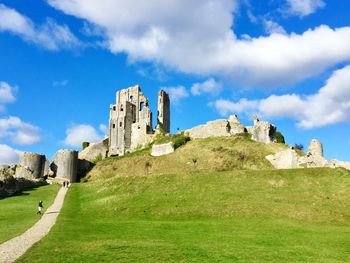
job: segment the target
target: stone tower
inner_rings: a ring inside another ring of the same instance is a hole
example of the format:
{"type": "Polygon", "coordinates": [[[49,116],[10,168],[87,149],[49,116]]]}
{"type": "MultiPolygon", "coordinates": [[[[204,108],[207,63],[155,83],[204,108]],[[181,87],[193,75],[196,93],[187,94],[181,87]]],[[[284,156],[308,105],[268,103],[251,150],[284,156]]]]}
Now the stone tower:
{"type": "Polygon", "coordinates": [[[144,135],[153,133],[152,124],[152,113],[148,106],[148,100],[142,93],[139,85],[118,91],[116,94],[116,104],[110,105],[109,132],[109,149],[108,156],[114,156],[123,155],[131,149],[133,144],[137,143],[141,144],[145,139],[144,135]]]}
{"type": "Polygon", "coordinates": [[[312,139],[309,146],[308,151],[308,152],[314,156],[319,156],[323,157],[323,147],[320,141],[316,140],[317,139],[312,139]]]}
{"type": "Polygon", "coordinates": [[[45,155],[43,155],[35,153],[28,152],[24,152],[21,156],[20,161],[18,166],[18,170],[16,174],[16,177],[23,177],[33,179],[38,179],[43,177],[45,169],[46,159],[45,155]]]}
{"type": "Polygon", "coordinates": [[[157,123],[159,126],[164,132],[169,133],[170,131],[170,103],[169,96],[164,90],[160,90],[158,94],[158,110],[157,123]]]}
{"type": "Polygon", "coordinates": [[[54,156],[50,165],[50,168],[53,172],[56,178],[68,179],[71,182],[77,182],[78,180],[77,176],[78,158],[78,152],[74,150],[59,150],[54,156]]]}

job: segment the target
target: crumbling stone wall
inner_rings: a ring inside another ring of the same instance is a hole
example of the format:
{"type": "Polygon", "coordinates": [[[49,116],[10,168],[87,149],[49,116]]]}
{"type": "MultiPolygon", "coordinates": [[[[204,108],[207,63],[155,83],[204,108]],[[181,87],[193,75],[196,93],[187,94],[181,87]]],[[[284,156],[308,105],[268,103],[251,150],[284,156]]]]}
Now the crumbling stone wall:
{"type": "Polygon", "coordinates": [[[221,119],[207,122],[206,124],[197,126],[193,128],[186,131],[187,134],[192,138],[196,139],[200,138],[217,137],[231,136],[237,134],[243,133],[247,131],[246,130],[244,126],[240,123],[236,115],[232,115],[228,120],[221,119]]]}
{"type": "Polygon", "coordinates": [[[82,160],[85,160],[91,162],[95,160],[98,156],[101,156],[102,159],[107,157],[108,153],[108,144],[109,138],[107,138],[98,143],[92,143],[78,154],[78,158],[82,160]]]}
{"type": "Polygon", "coordinates": [[[77,182],[78,178],[77,177],[78,155],[78,152],[73,150],[59,150],[54,156],[50,165],[50,168],[56,178],[60,178],[69,180],[71,182],[77,182]]]}
{"type": "Polygon", "coordinates": [[[170,131],[170,100],[168,95],[164,90],[160,90],[158,94],[158,110],[157,123],[162,130],[166,133],[169,133],[170,131]]]}
{"type": "MultiPolygon", "coordinates": [[[[109,139],[108,156],[118,156],[123,155],[127,152],[136,149],[139,145],[143,146],[151,141],[154,131],[152,125],[152,113],[148,105],[148,100],[141,91],[140,86],[137,85],[132,87],[118,91],[116,97],[116,104],[110,105],[109,134],[109,139]]],[[[161,105],[158,105],[158,110],[161,109],[162,120],[161,120],[166,130],[170,130],[170,120],[169,97],[163,90],[160,93],[161,101],[161,105]]]]}
{"type": "Polygon", "coordinates": [[[151,155],[154,156],[161,156],[169,154],[174,152],[175,150],[173,144],[172,146],[172,142],[168,142],[170,143],[158,144],[160,145],[154,145],[152,146],[151,155]]]}
{"type": "Polygon", "coordinates": [[[323,158],[323,146],[320,141],[316,140],[317,139],[312,139],[309,145],[308,152],[308,154],[310,154],[314,156],[322,156],[323,158]]]}
{"type": "Polygon", "coordinates": [[[17,166],[16,171],[15,177],[19,178],[36,179],[43,178],[44,176],[46,159],[45,155],[29,152],[24,152],[20,157],[19,165],[17,166]]]}
{"type": "Polygon", "coordinates": [[[336,160],[327,161],[323,155],[323,147],[321,143],[317,140],[313,139],[310,143],[309,149],[306,155],[302,156],[298,155],[294,149],[290,149],[284,150],[273,155],[266,156],[266,159],[270,161],[270,162],[275,168],[280,169],[303,168],[319,168],[324,167],[337,168],[341,167],[350,170],[350,163],[336,160]]]}
{"type": "Polygon", "coordinates": [[[269,123],[264,121],[260,121],[255,115],[254,117],[254,126],[249,128],[248,130],[252,135],[251,139],[255,141],[266,143],[270,143],[274,141],[274,135],[276,131],[276,127],[273,125],[269,123]]]}

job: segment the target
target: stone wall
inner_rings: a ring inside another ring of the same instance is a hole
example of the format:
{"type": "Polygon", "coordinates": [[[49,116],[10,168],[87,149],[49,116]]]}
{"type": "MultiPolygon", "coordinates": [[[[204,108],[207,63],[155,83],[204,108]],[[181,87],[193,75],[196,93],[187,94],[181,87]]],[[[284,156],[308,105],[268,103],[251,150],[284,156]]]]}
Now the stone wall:
{"type": "Polygon", "coordinates": [[[55,155],[52,160],[50,167],[53,172],[55,177],[58,178],[69,180],[71,182],[77,182],[78,180],[77,176],[78,156],[78,152],[73,150],[59,150],[55,155]]]}
{"type": "MultiPolygon", "coordinates": [[[[112,104],[110,107],[109,130],[109,141],[108,156],[120,156],[137,148],[138,145],[144,145],[150,142],[151,136],[154,132],[152,124],[152,113],[148,105],[148,100],[141,91],[140,86],[137,85],[132,87],[118,91],[116,97],[116,104],[112,104]]],[[[166,131],[170,131],[170,105],[169,96],[164,91],[160,91],[159,101],[161,101],[158,106],[159,115],[162,117],[158,119],[158,123],[160,120],[166,131]]]]}
{"type": "Polygon", "coordinates": [[[317,139],[312,139],[309,145],[308,151],[308,155],[309,154],[316,156],[322,156],[323,158],[323,146],[320,141],[316,140],[317,139]]]}
{"type": "Polygon", "coordinates": [[[44,176],[46,159],[45,155],[29,152],[24,152],[20,157],[19,165],[17,166],[16,171],[15,177],[19,178],[36,179],[43,178],[44,176]]]}
{"type": "Polygon", "coordinates": [[[264,121],[260,121],[255,115],[254,118],[254,126],[248,128],[248,132],[252,134],[252,135],[251,139],[255,141],[266,143],[270,143],[274,141],[274,135],[276,131],[276,127],[273,125],[269,123],[264,121]]]}
{"type": "Polygon", "coordinates": [[[210,121],[203,125],[200,125],[186,131],[187,134],[192,138],[196,139],[200,138],[217,137],[221,137],[230,136],[246,132],[246,130],[244,126],[239,122],[236,115],[232,115],[234,116],[230,116],[229,120],[220,119],[218,120],[210,121]]]}
{"type": "Polygon", "coordinates": [[[337,168],[341,167],[350,170],[350,162],[344,162],[336,160],[327,161],[323,156],[323,147],[321,143],[317,140],[313,139],[310,143],[309,149],[306,155],[302,156],[298,155],[294,149],[288,149],[277,153],[273,155],[266,156],[266,159],[270,161],[270,162],[275,168],[280,169],[305,168],[320,168],[324,167],[337,168]]]}
{"type": "Polygon", "coordinates": [[[80,152],[79,153],[78,158],[82,160],[86,160],[90,162],[94,161],[98,156],[101,156],[102,159],[106,158],[108,154],[108,143],[109,139],[107,138],[98,143],[91,143],[90,145],[80,152]]]}
{"type": "Polygon", "coordinates": [[[156,145],[153,145],[152,148],[151,155],[154,156],[161,156],[169,154],[174,152],[175,150],[171,142],[168,143],[156,145]]]}
{"type": "Polygon", "coordinates": [[[292,149],[287,149],[285,150],[277,153],[273,155],[270,155],[266,156],[266,159],[269,160],[272,165],[277,169],[285,169],[300,168],[299,159],[299,157],[296,151],[292,149]]]}
{"type": "Polygon", "coordinates": [[[168,95],[165,91],[161,90],[160,90],[158,94],[158,109],[157,124],[165,133],[169,133],[170,131],[170,100],[168,95]]]}

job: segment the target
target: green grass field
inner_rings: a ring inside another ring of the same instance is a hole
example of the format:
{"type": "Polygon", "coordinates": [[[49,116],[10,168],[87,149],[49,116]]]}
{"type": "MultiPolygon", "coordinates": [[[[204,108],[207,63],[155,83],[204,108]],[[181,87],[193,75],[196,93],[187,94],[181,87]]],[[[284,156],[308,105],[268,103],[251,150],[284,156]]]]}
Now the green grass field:
{"type": "Polygon", "coordinates": [[[57,185],[47,185],[34,188],[26,189],[14,196],[9,197],[0,199],[0,243],[1,243],[18,235],[23,233],[27,229],[33,225],[41,216],[36,215],[37,210],[37,206],[40,199],[43,200],[44,207],[44,211],[51,205],[57,193],[59,186],[57,185]]]}
{"type": "Polygon", "coordinates": [[[150,174],[146,176],[118,176],[117,172],[110,172],[93,177],[86,183],[74,184],[67,194],[64,206],[56,224],[48,235],[28,251],[18,262],[350,262],[350,176],[345,170],[320,169],[301,169],[297,170],[264,170],[200,171],[171,174],[150,174]]]}

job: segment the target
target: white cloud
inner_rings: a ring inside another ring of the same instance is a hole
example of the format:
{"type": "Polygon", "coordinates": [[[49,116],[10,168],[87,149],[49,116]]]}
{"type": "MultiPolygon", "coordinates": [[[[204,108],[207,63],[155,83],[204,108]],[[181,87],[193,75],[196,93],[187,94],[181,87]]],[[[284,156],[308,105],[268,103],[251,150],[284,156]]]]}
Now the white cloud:
{"type": "Polygon", "coordinates": [[[201,1],[177,0],[170,0],[166,1],[158,0],[141,1],[137,0],[118,0],[114,1],[106,0],[95,1],[77,0],[48,0],[49,4],[67,14],[73,15],[101,28],[105,33],[105,46],[115,53],[127,53],[130,61],[150,61],[186,73],[227,78],[239,84],[255,86],[275,86],[284,83],[293,83],[318,74],[339,63],[350,61],[350,27],[345,27],[334,29],[323,25],[300,34],[292,33],[287,35],[276,33],[276,25],[274,25],[274,33],[268,36],[238,38],[233,31],[233,15],[236,10],[236,0],[205,0],[201,1]]]}
{"type": "Polygon", "coordinates": [[[0,164],[15,164],[19,162],[20,155],[22,152],[18,150],[14,149],[9,146],[4,144],[0,144],[0,164]]]}
{"type": "Polygon", "coordinates": [[[11,116],[7,118],[0,118],[0,139],[9,139],[13,143],[19,145],[31,145],[36,143],[41,140],[38,127],[28,123],[22,121],[20,118],[11,116]]]}
{"type": "Polygon", "coordinates": [[[261,100],[252,100],[242,99],[238,102],[234,102],[226,100],[218,100],[210,104],[217,109],[221,115],[226,115],[229,113],[258,113],[264,117],[273,118],[291,118],[296,120],[299,127],[308,129],[316,127],[320,127],[337,123],[350,121],[350,65],[335,71],[322,88],[315,94],[305,96],[293,94],[279,95],[273,95],[261,100]]]}
{"type": "Polygon", "coordinates": [[[325,2],[322,0],[287,0],[288,8],[287,12],[292,15],[296,15],[302,17],[309,15],[317,11],[318,9],[323,8],[326,6],[325,2]]]}
{"type": "Polygon", "coordinates": [[[29,18],[18,12],[14,9],[8,7],[0,3],[0,32],[9,32],[20,37],[26,41],[34,43],[43,47],[49,50],[56,50],[64,48],[73,48],[81,44],[78,40],[66,25],[59,25],[51,19],[47,19],[46,23],[42,25],[35,25],[29,18]]]}
{"type": "Polygon", "coordinates": [[[99,130],[105,135],[109,134],[108,133],[108,127],[104,124],[100,124],[99,126],[99,130]]]}
{"type": "Polygon", "coordinates": [[[220,115],[225,116],[229,114],[229,113],[233,113],[252,112],[256,111],[258,107],[258,101],[248,100],[244,98],[237,102],[233,102],[229,100],[225,99],[219,99],[212,103],[210,103],[210,106],[214,107],[220,114],[220,115]]]}
{"type": "Polygon", "coordinates": [[[17,87],[13,87],[8,84],[9,83],[4,82],[0,82],[0,112],[3,111],[4,111],[5,107],[6,104],[13,103],[16,99],[14,93],[15,90],[17,90],[17,87]]]}
{"type": "Polygon", "coordinates": [[[189,96],[189,94],[185,87],[183,86],[177,86],[173,87],[162,87],[161,89],[167,92],[169,96],[172,103],[177,104],[180,100],[189,96]]]}
{"type": "Polygon", "coordinates": [[[201,83],[196,83],[192,85],[191,89],[191,93],[196,96],[200,95],[203,93],[209,93],[213,95],[217,95],[222,89],[223,88],[221,83],[219,83],[212,78],[209,79],[201,83]]]}
{"type": "Polygon", "coordinates": [[[287,34],[285,30],[282,26],[275,22],[271,20],[263,19],[263,23],[265,30],[268,34],[287,34]]]}
{"type": "Polygon", "coordinates": [[[83,142],[87,142],[94,143],[98,142],[103,139],[102,138],[102,137],[96,130],[93,126],[85,124],[77,124],[79,125],[74,125],[67,129],[66,132],[66,137],[64,141],[64,144],[70,146],[76,147],[80,147],[81,146],[83,142]]]}

